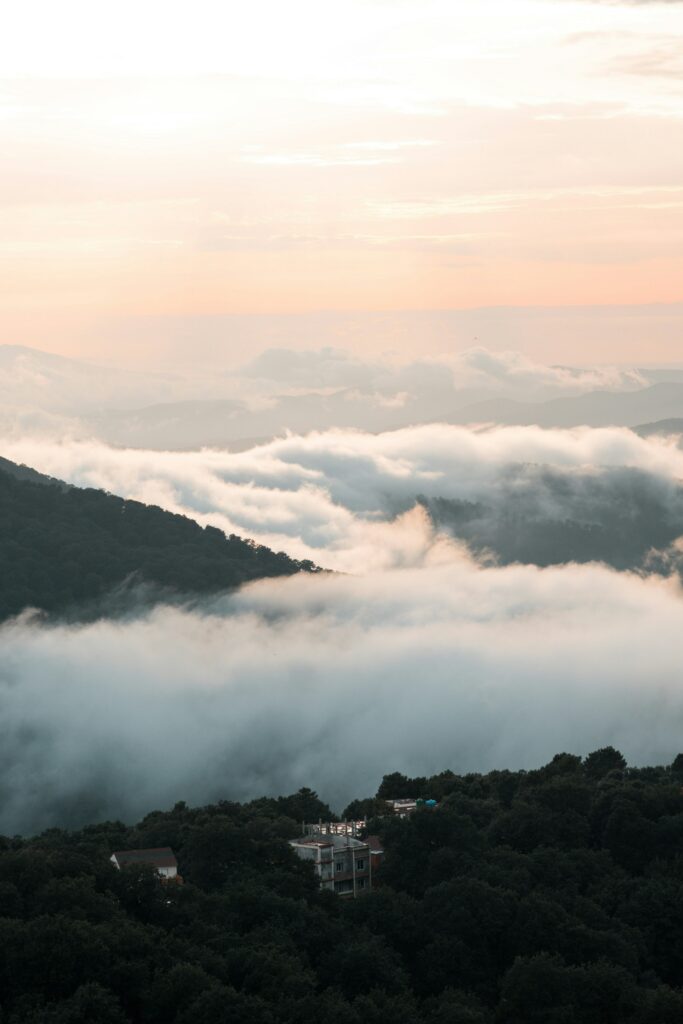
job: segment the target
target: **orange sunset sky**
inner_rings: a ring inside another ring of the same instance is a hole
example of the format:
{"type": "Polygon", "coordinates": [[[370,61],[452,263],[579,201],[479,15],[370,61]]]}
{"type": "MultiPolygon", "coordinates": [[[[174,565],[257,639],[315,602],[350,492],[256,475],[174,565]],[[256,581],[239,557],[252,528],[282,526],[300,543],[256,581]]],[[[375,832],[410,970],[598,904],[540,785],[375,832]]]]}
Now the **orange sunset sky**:
{"type": "MultiPolygon", "coordinates": [[[[145,323],[158,318],[201,318],[240,314],[308,314],[318,311],[454,310],[484,306],[565,306],[679,303],[683,292],[683,3],[622,3],[563,0],[253,0],[249,3],[63,0],[59,3],[24,0],[6,13],[0,41],[0,342],[27,344],[70,355],[103,358],[114,321],[136,325],[114,334],[128,361],[145,358],[145,323]]],[[[618,332],[552,344],[547,354],[554,359],[620,358],[618,332]]],[[[673,334],[651,337],[644,319],[641,359],[681,359],[673,334]]]]}

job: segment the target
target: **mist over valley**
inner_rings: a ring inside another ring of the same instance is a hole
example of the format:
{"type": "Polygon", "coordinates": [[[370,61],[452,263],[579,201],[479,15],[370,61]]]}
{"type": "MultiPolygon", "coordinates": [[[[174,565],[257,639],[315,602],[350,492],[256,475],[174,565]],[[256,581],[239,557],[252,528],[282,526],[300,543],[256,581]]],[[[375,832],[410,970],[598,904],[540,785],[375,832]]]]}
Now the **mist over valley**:
{"type": "MultiPolygon", "coordinates": [[[[176,450],[112,446],[94,434],[18,429],[17,417],[3,438],[0,489],[5,528],[5,623],[0,627],[3,765],[0,830],[25,832],[115,817],[128,819],[182,800],[249,799],[314,783],[337,810],[393,767],[419,776],[450,766],[459,773],[534,766],[561,748],[585,752],[610,743],[627,751],[632,764],[669,763],[677,752],[683,714],[675,650],[683,616],[679,578],[683,529],[683,457],[672,425],[637,432],[622,426],[569,428],[428,422],[372,432],[346,426],[272,438],[236,451],[221,447],[176,450]],[[311,575],[299,570],[317,566],[329,571],[311,575]]],[[[664,385],[645,382],[640,371],[560,371],[479,352],[460,360],[477,379],[497,373],[502,390],[590,390],[608,377],[624,399],[664,385]]],[[[322,371],[319,357],[293,361],[299,379],[322,371]]],[[[267,436],[268,407],[253,428],[267,436]]],[[[282,355],[278,372],[292,374],[292,359],[282,355]]]]}

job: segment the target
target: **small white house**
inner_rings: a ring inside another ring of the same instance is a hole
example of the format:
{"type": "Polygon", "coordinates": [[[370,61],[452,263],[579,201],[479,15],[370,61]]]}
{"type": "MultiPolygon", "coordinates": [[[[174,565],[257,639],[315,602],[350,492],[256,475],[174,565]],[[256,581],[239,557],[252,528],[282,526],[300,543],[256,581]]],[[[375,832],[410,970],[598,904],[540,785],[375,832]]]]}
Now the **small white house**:
{"type": "Polygon", "coordinates": [[[156,848],[134,850],[117,851],[112,854],[110,860],[118,870],[126,866],[137,864],[145,864],[153,866],[161,877],[165,879],[178,879],[178,864],[172,849],[168,847],[156,848]]]}

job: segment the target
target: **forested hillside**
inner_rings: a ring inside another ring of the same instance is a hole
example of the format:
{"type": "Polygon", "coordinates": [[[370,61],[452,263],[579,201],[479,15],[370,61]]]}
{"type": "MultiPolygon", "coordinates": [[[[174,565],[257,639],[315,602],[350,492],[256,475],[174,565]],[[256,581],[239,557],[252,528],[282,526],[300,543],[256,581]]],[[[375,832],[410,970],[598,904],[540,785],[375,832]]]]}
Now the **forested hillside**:
{"type": "Polygon", "coordinates": [[[31,481],[35,483],[50,484],[55,484],[64,489],[68,488],[70,485],[44,474],[42,474],[28,466],[15,463],[1,456],[0,457],[0,472],[8,474],[17,479],[31,481]]]}
{"type": "Polygon", "coordinates": [[[0,998],[3,1024],[303,1024],[321,1020],[337,1024],[674,1024],[683,1020],[683,755],[667,768],[627,769],[620,754],[609,747],[584,759],[561,753],[539,771],[460,776],[447,772],[428,780],[386,775],[375,799],[355,802],[347,811],[382,811],[381,797],[422,796],[440,801],[437,809],[419,809],[407,820],[378,816],[369,825],[381,834],[387,859],[377,875],[382,887],[351,901],[317,890],[311,866],[296,858],[285,841],[298,833],[301,821],[328,817],[329,809],[308,789],[288,798],[258,800],[246,805],[226,802],[193,810],[180,803],[167,813],[153,812],[135,827],[109,822],[68,834],[55,829],[35,838],[0,840],[0,998]],[[168,846],[176,850],[185,885],[162,884],[151,868],[139,865],[117,872],[108,861],[113,849],[168,846]]]}
{"type": "Polygon", "coordinates": [[[69,487],[42,477],[35,478],[25,467],[13,467],[10,473],[5,460],[0,466],[0,620],[17,613],[27,607],[88,617],[106,608],[113,591],[125,583],[147,584],[147,596],[205,594],[224,590],[261,577],[288,575],[316,568],[309,562],[300,562],[233,535],[226,537],[218,528],[203,528],[188,518],[97,490],[69,487]]]}
{"type": "Polygon", "coordinates": [[[505,565],[517,562],[542,566],[599,561],[619,570],[670,573],[676,567],[683,572],[673,545],[683,533],[683,489],[678,482],[669,487],[656,486],[646,472],[633,468],[607,467],[580,482],[549,466],[524,466],[514,473],[506,474],[497,484],[496,499],[479,501],[420,497],[419,501],[428,511],[436,527],[465,542],[475,554],[494,552],[499,563],[505,565]]]}

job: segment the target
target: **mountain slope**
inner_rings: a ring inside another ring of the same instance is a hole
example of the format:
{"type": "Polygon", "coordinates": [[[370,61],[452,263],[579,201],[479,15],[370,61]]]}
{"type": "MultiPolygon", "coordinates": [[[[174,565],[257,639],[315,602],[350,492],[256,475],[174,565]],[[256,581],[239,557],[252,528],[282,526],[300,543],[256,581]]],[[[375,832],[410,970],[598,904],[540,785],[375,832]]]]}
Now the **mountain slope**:
{"type": "Polygon", "coordinates": [[[41,473],[23,464],[18,464],[0,456],[0,471],[9,475],[16,479],[28,481],[38,484],[48,484],[57,485],[63,489],[69,488],[71,485],[41,473]]]}
{"type": "Polygon", "coordinates": [[[316,570],[311,562],[300,562],[232,534],[229,538],[213,527],[203,528],[188,518],[92,489],[67,488],[58,482],[21,478],[0,464],[0,620],[33,606],[53,613],[72,613],[86,618],[98,613],[113,590],[132,580],[146,584],[152,593],[208,594],[223,591],[255,579],[316,570]]]}

